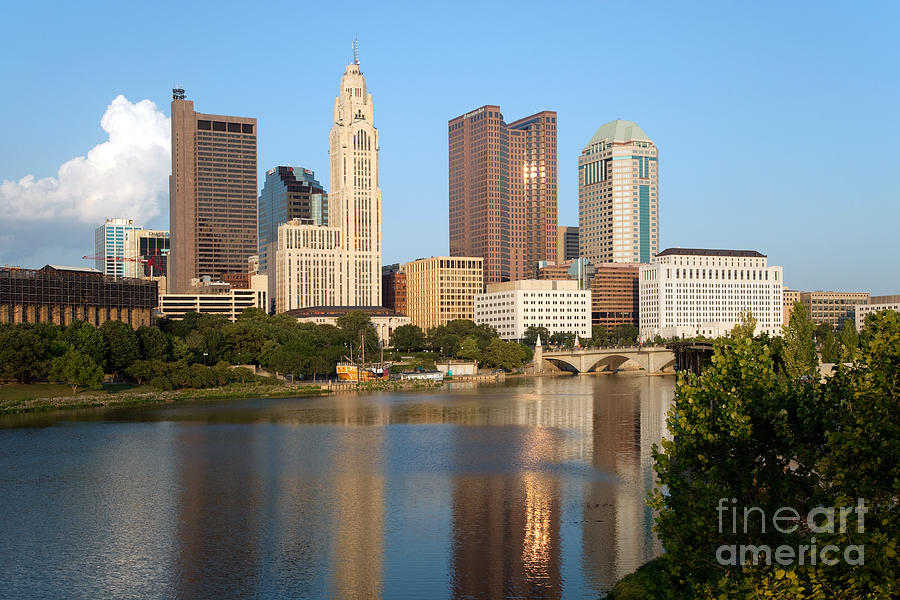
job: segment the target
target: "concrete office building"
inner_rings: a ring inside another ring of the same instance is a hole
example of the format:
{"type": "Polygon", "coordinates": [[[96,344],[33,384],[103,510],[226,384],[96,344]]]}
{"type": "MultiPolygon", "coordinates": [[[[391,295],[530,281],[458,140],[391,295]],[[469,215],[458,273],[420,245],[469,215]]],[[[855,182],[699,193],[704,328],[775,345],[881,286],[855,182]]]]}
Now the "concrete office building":
{"type": "Polygon", "coordinates": [[[397,327],[410,324],[410,317],[397,313],[388,308],[382,307],[344,307],[322,306],[320,307],[310,307],[288,311],[288,315],[296,318],[298,322],[309,322],[321,325],[330,325],[337,326],[337,319],[353,311],[359,311],[368,315],[382,346],[389,346],[394,332],[397,327]]]}
{"type": "Polygon", "coordinates": [[[358,61],[354,56],[354,62],[346,67],[335,102],[330,137],[330,193],[328,199],[327,225],[307,224],[296,218],[279,226],[276,241],[268,244],[267,255],[275,258],[275,268],[269,265],[266,271],[275,276],[270,283],[276,297],[276,311],[280,312],[313,306],[378,306],[381,302],[381,195],[378,178],[378,132],[374,125],[374,106],[358,61]]]}
{"type": "Polygon", "coordinates": [[[595,266],[595,271],[590,284],[591,298],[591,313],[592,325],[600,325],[610,331],[620,325],[630,325],[639,326],[639,264],[604,263],[595,266]]]}
{"type": "Polygon", "coordinates": [[[382,306],[400,314],[407,314],[407,299],[406,274],[399,263],[389,265],[382,266],[382,306]]]}
{"type": "Polygon", "coordinates": [[[483,272],[484,260],[480,257],[471,257],[445,256],[420,259],[405,264],[404,269],[407,276],[407,310],[412,324],[417,325],[425,331],[457,319],[474,319],[474,296],[484,291],[483,272]]]}
{"type": "Polygon", "coordinates": [[[658,151],[652,140],[633,122],[617,120],[601,126],[583,149],[578,162],[579,202],[579,238],[580,254],[595,264],[610,262],[649,263],[658,251],[659,230],[658,175],[658,151]]]}
{"type": "Polygon", "coordinates": [[[124,262],[126,277],[141,278],[158,278],[167,276],[168,255],[170,250],[170,235],[168,231],[136,228],[125,232],[125,254],[131,259],[124,262]]]}
{"type": "Polygon", "coordinates": [[[507,125],[497,105],[486,105],[448,121],[449,162],[449,243],[451,256],[478,256],[484,259],[485,282],[489,283],[521,279],[534,272],[538,260],[556,260],[557,241],[556,112],[546,110],[507,125]]]}
{"type": "Polygon", "coordinates": [[[96,269],[51,265],[47,265],[41,269],[0,268],[0,323],[31,323],[44,322],[67,326],[76,320],[84,320],[98,327],[107,320],[118,320],[128,323],[134,328],[151,324],[151,311],[157,304],[157,285],[155,281],[109,276],[96,269]]]}
{"type": "MultiPolygon", "coordinates": [[[[221,315],[234,322],[245,308],[259,308],[267,311],[268,303],[268,284],[266,275],[253,275],[248,289],[231,288],[222,284],[221,289],[207,292],[183,294],[160,294],[158,310],[164,316],[171,319],[182,319],[187,312],[194,312],[205,314],[221,315]]],[[[193,287],[199,290],[203,288],[202,284],[193,287]]]]}
{"type": "Polygon", "coordinates": [[[135,225],[133,219],[115,218],[107,218],[104,224],[95,230],[95,269],[107,275],[117,277],[135,276],[129,274],[128,264],[138,258],[136,254],[130,253],[127,244],[126,237],[129,232],[142,229],[142,227],[135,225]]]}
{"type": "Polygon", "coordinates": [[[293,219],[298,219],[305,224],[328,226],[328,196],[323,187],[315,178],[315,172],[301,167],[279,166],[267,171],[264,185],[259,197],[258,210],[258,245],[259,269],[263,272],[267,272],[267,249],[269,244],[277,240],[278,226],[293,219]]]}
{"type": "Polygon", "coordinates": [[[800,292],[799,299],[806,307],[811,319],[815,325],[827,323],[836,328],[841,328],[846,319],[856,323],[856,306],[869,304],[870,293],[837,292],[815,291],[813,292],[800,292]]]}
{"type": "Polygon", "coordinates": [[[860,304],[855,306],[855,326],[857,331],[861,331],[865,325],[865,317],[869,314],[885,310],[891,310],[896,312],[900,312],[900,295],[884,295],[880,296],[870,296],[868,304],[860,304]]]}
{"type": "Polygon", "coordinates": [[[578,227],[566,226],[558,226],[557,231],[557,256],[556,261],[558,265],[570,260],[573,260],[579,257],[579,231],[578,227]]]}
{"type": "Polygon", "coordinates": [[[496,329],[502,340],[519,340],[523,338],[528,327],[546,327],[550,333],[573,333],[580,337],[591,337],[590,294],[589,290],[580,290],[575,280],[519,280],[519,281],[488,284],[486,292],[475,297],[474,319],[477,324],[488,324],[496,329]]]}
{"type": "Polygon", "coordinates": [[[248,256],[257,254],[257,119],[194,112],[193,101],[185,100],[184,90],[175,89],[171,106],[172,173],[169,186],[171,249],[168,267],[170,292],[190,292],[191,280],[206,277],[219,278],[223,273],[245,272],[248,256]]]}
{"type": "Polygon", "coordinates": [[[782,266],[768,266],[766,256],[756,251],[671,248],[659,253],[650,265],[641,265],[639,277],[639,324],[641,340],[649,340],[659,335],[665,338],[702,336],[715,337],[725,336],[738,321],[742,311],[749,310],[757,320],[756,334],[765,333],[774,336],[781,334],[783,307],[783,287],[782,266]]]}

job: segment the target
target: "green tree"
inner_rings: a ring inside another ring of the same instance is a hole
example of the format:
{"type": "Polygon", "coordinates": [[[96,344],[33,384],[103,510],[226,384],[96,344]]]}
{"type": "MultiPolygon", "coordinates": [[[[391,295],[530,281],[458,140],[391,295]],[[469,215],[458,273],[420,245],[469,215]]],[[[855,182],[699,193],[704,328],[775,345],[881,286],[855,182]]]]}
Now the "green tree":
{"type": "Polygon", "coordinates": [[[116,375],[123,371],[132,363],[140,358],[139,340],[131,326],[121,321],[111,320],[103,323],[99,329],[106,343],[107,351],[105,363],[108,370],[116,375]]]}
{"type": "Polygon", "coordinates": [[[79,385],[93,389],[102,389],[103,371],[91,356],[78,350],[69,350],[62,356],[53,359],[50,372],[51,379],[66,383],[71,386],[73,396],[77,391],[79,385]]]}
{"type": "Polygon", "coordinates": [[[784,371],[791,377],[797,378],[804,377],[816,377],[818,362],[813,334],[814,327],[809,317],[806,307],[803,303],[795,301],[788,324],[783,329],[784,346],[783,351],[784,371]]]}
{"type": "Polygon", "coordinates": [[[841,352],[841,348],[837,339],[836,339],[832,330],[828,330],[824,335],[820,343],[821,361],[827,363],[836,363],[840,361],[841,352]]]}
{"type": "Polygon", "coordinates": [[[730,332],[730,336],[735,339],[740,338],[753,338],[757,323],[757,319],[753,315],[751,311],[747,310],[742,310],[738,318],[738,322],[735,324],[730,332]]]}
{"type": "Polygon", "coordinates": [[[36,377],[46,374],[49,369],[49,361],[51,357],[51,341],[43,338],[34,328],[26,324],[0,326],[0,379],[10,379],[25,383],[36,377]]]}
{"type": "Polygon", "coordinates": [[[92,325],[84,321],[76,320],[67,326],[60,336],[62,341],[66,343],[73,349],[83,353],[91,357],[94,361],[102,370],[106,368],[105,361],[107,354],[107,343],[102,333],[92,325]]]}
{"type": "Polygon", "coordinates": [[[267,321],[269,317],[262,312],[262,318],[256,311],[245,315],[249,309],[245,309],[241,319],[227,325],[222,330],[224,344],[228,349],[226,354],[228,362],[232,364],[251,364],[258,365],[263,345],[268,340],[267,321]]]}
{"type": "Polygon", "coordinates": [[[840,334],[841,358],[842,362],[853,362],[856,357],[859,345],[859,337],[855,325],[851,319],[845,320],[840,334]]]}
{"type": "Polygon", "coordinates": [[[482,360],[482,365],[487,367],[503,369],[507,371],[512,371],[522,366],[525,357],[525,353],[521,344],[514,342],[505,342],[497,338],[492,339],[483,353],[482,360]]]}
{"type": "Polygon", "coordinates": [[[550,344],[573,348],[575,340],[575,334],[570,332],[555,332],[550,336],[549,341],[550,344]]]}
{"type": "Polygon", "coordinates": [[[407,351],[422,350],[426,349],[426,341],[424,333],[421,328],[416,325],[409,324],[400,326],[395,329],[391,338],[391,343],[395,349],[407,351]]]}
{"type": "Polygon", "coordinates": [[[144,360],[167,360],[169,353],[169,341],[164,333],[158,327],[142,326],[136,330],[140,348],[141,356],[144,360]]]}
{"type": "Polygon", "coordinates": [[[549,343],[551,335],[548,329],[543,326],[535,326],[533,325],[526,328],[521,342],[532,347],[536,345],[538,336],[540,336],[543,345],[549,343]]]}
{"type": "Polygon", "coordinates": [[[469,360],[480,361],[482,353],[478,346],[478,339],[474,336],[468,336],[460,342],[460,347],[456,354],[456,357],[469,360]]]}
{"type": "Polygon", "coordinates": [[[667,557],[657,564],[666,571],[651,583],[670,586],[653,597],[688,598],[745,598],[818,599],[894,598],[900,589],[900,513],[897,502],[900,492],[900,462],[888,457],[900,456],[900,326],[900,317],[895,313],[878,316],[872,323],[872,333],[861,340],[860,359],[852,369],[840,369],[823,384],[785,375],[777,370],[768,344],[744,337],[717,341],[711,361],[701,376],[680,376],[667,422],[670,434],[653,454],[660,485],[649,502],[658,512],[656,527],[667,557]],[[864,546],[865,564],[851,565],[844,560],[831,564],[795,561],[771,567],[722,563],[720,549],[750,545],[774,550],[784,545],[797,550],[813,538],[820,549],[832,544],[841,550],[851,545],[864,546]],[[758,507],[770,522],[783,506],[795,510],[802,520],[816,507],[834,507],[835,515],[856,506],[863,497],[867,510],[864,531],[857,528],[853,520],[847,529],[811,531],[807,528],[762,528],[759,518],[743,512],[745,508],[758,507]],[[732,525],[731,508],[736,508],[736,522],[732,525]]]}
{"type": "Polygon", "coordinates": [[[336,319],[336,323],[339,328],[347,334],[347,341],[353,345],[357,353],[355,358],[359,358],[360,348],[360,341],[362,336],[364,341],[366,354],[369,358],[373,357],[380,347],[376,329],[372,323],[370,317],[365,312],[357,310],[351,310],[346,314],[341,316],[336,319]]]}
{"type": "Polygon", "coordinates": [[[592,328],[592,332],[591,345],[596,346],[606,346],[609,342],[609,335],[606,326],[602,325],[594,325],[592,328]]]}
{"type": "Polygon", "coordinates": [[[632,324],[621,324],[616,326],[613,335],[619,344],[625,344],[634,343],[637,341],[639,334],[639,328],[632,324]]]}

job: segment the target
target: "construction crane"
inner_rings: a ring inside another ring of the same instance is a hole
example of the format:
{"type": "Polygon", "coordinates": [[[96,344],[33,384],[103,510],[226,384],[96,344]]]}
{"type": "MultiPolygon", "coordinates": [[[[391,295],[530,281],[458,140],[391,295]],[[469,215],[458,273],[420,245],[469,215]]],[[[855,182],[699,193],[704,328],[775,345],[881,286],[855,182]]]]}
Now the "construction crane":
{"type": "Polygon", "coordinates": [[[145,268],[145,274],[148,267],[151,274],[155,268],[157,270],[162,270],[162,257],[168,254],[160,254],[158,249],[156,253],[147,257],[136,258],[115,256],[89,255],[82,256],[83,260],[107,261],[122,262],[138,262],[143,264],[145,268]]]}

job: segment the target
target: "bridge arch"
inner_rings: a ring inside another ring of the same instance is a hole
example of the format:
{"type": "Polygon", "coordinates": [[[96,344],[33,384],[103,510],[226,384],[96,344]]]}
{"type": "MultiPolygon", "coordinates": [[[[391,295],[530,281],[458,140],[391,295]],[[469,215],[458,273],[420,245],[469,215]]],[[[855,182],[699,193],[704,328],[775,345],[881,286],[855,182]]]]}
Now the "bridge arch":
{"type": "Polygon", "coordinates": [[[611,354],[599,357],[596,361],[594,361],[586,372],[593,372],[605,370],[612,371],[616,371],[629,361],[631,361],[638,365],[642,370],[649,371],[646,357],[639,354],[627,353],[622,354],[611,354]]]}
{"type": "Polygon", "coordinates": [[[562,371],[571,372],[576,374],[580,373],[578,366],[574,364],[568,360],[562,358],[552,357],[548,357],[544,356],[543,360],[550,363],[557,368],[562,371]]]}

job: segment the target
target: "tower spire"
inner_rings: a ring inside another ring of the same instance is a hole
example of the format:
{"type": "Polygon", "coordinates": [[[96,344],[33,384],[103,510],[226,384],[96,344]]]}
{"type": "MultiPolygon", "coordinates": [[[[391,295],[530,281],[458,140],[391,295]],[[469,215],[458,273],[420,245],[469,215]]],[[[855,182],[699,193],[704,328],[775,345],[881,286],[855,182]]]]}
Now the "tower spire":
{"type": "Polygon", "coordinates": [[[354,64],[358,65],[359,64],[358,55],[358,38],[355,38],[353,44],[353,58],[354,64]]]}

